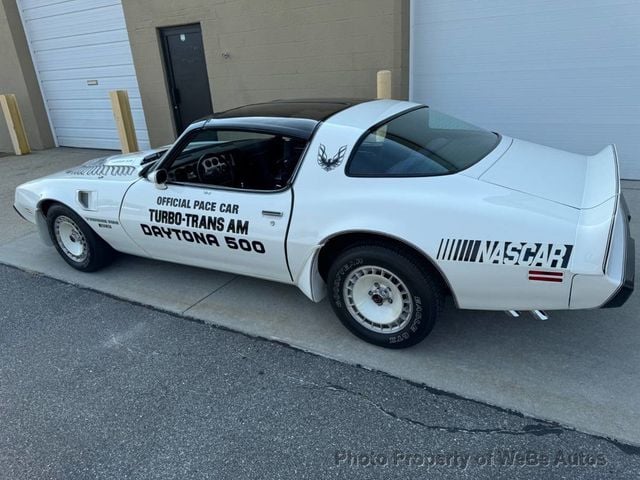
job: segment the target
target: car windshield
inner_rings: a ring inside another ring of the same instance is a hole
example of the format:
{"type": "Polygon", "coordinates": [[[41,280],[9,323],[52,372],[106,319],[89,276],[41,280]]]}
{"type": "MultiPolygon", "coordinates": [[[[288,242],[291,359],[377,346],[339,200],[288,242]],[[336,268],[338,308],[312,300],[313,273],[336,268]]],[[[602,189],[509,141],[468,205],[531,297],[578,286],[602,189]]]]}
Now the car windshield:
{"type": "Polygon", "coordinates": [[[424,106],[403,114],[378,127],[367,135],[358,147],[347,168],[347,174],[353,176],[376,176],[381,177],[404,176],[432,176],[456,173],[469,167],[483,158],[494,149],[499,141],[498,135],[424,106]]]}

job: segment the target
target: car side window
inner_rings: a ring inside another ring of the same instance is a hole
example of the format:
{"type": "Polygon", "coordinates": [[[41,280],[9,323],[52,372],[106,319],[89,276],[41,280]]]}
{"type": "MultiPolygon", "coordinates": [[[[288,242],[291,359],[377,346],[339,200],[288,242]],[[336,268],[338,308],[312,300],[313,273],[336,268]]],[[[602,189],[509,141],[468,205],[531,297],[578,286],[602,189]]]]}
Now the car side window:
{"type": "Polygon", "coordinates": [[[455,173],[469,167],[483,158],[497,146],[499,139],[497,134],[484,130],[457,119],[425,107],[405,113],[378,127],[366,135],[357,148],[347,166],[347,175],[354,176],[392,177],[413,176],[434,176],[455,173]]]}
{"type": "Polygon", "coordinates": [[[305,140],[283,136],[250,131],[209,129],[205,128],[195,132],[187,141],[166,168],[169,182],[194,184],[251,190],[275,191],[284,188],[289,182],[306,146],[305,140]]]}

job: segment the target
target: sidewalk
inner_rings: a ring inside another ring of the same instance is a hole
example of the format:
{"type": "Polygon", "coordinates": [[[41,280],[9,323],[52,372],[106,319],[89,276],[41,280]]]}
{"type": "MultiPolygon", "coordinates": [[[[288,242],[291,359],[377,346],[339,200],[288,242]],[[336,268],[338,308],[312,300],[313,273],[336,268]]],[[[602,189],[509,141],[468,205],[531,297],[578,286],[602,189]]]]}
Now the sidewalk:
{"type": "MultiPolygon", "coordinates": [[[[21,158],[9,157],[0,159],[0,262],[37,272],[78,285],[252,335],[278,340],[302,349],[352,364],[357,364],[432,387],[543,419],[552,420],[588,433],[594,433],[640,446],[640,295],[636,292],[622,309],[552,312],[550,320],[542,322],[526,316],[514,320],[499,312],[458,311],[449,303],[431,336],[417,347],[402,351],[392,351],[373,347],[351,336],[334,316],[327,303],[313,304],[293,287],[193,268],[124,256],[109,268],[94,274],[82,274],[71,269],[53,250],[42,245],[33,229],[12,212],[13,189],[18,183],[106,153],[66,149],[57,149],[21,158]]],[[[625,181],[624,189],[634,220],[631,233],[640,240],[640,183],[625,181]]]]}

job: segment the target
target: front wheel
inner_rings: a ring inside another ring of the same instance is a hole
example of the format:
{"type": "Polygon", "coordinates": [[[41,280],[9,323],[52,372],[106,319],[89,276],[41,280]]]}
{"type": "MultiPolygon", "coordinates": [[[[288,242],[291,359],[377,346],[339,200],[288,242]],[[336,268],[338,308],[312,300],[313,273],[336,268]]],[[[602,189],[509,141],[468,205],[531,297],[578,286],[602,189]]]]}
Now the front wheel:
{"type": "Polygon", "coordinates": [[[47,213],[47,223],[50,236],[57,250],[64,260],[75,269],[86,272],[94,272],[111,262],[114,253],[111,247],[94,232],[78,214],[63,205],[53,205],[47,213]]]}
{"type": "Polygon", "coordinates": [[[363,245],[350,248],[339,255],[330,267],[328,274],[328,282],[332,307],[343,324],[354,334],[372,344],[389,348],[402,348],[415,345],[426,337],[432,329],[443,302],[442,294],[438,285],[420,266],[413,256],[403,251],[376,245],[367,246],[363,245]]]}

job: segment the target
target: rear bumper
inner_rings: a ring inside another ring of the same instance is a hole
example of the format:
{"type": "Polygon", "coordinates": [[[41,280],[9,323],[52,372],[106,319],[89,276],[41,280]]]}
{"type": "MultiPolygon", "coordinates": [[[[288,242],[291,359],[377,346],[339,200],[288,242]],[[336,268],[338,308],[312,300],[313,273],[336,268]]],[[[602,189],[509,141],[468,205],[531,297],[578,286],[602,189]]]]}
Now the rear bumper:
{"type": "Polygon", "coordinates": [[[624,196],[621,196],[621,207],[624,218],[626,235],[624,268],[623,281],[617,292],[601,307],[604,308],[614,308],[622,306],[629,298],[634,291],[635,279],[635,242],[630,233],[629,222],[631,217],[624,196]]]}

